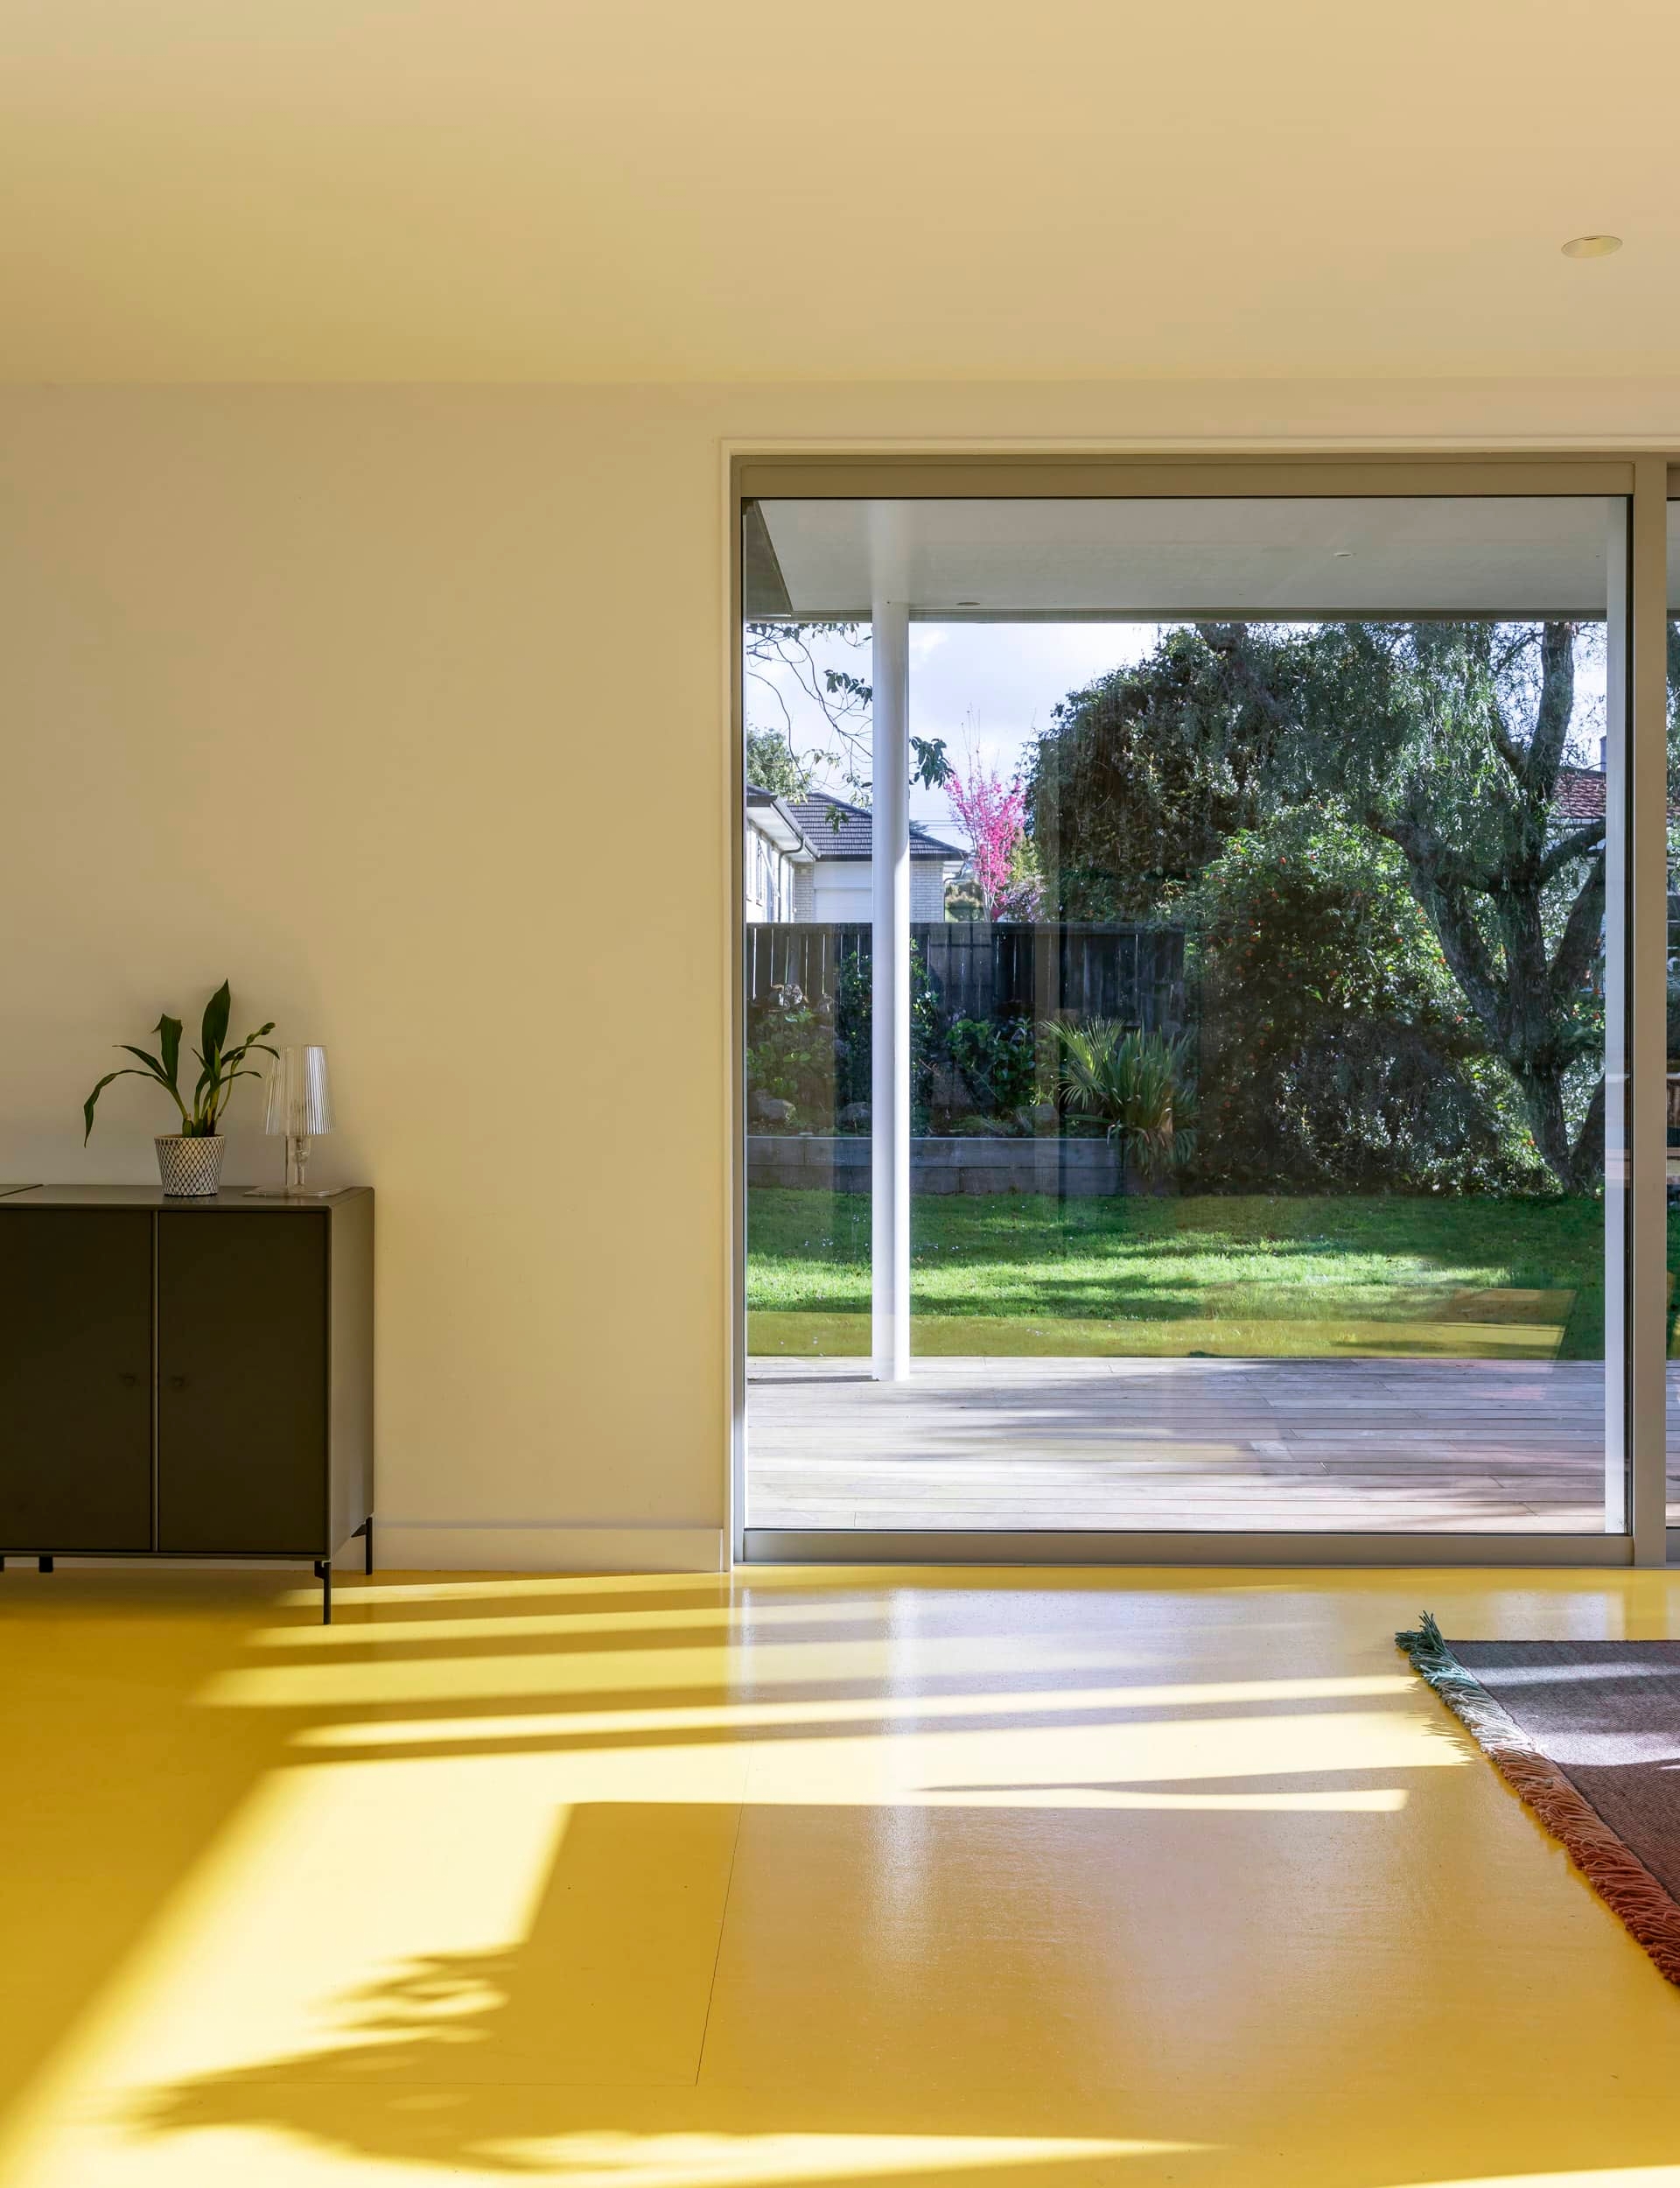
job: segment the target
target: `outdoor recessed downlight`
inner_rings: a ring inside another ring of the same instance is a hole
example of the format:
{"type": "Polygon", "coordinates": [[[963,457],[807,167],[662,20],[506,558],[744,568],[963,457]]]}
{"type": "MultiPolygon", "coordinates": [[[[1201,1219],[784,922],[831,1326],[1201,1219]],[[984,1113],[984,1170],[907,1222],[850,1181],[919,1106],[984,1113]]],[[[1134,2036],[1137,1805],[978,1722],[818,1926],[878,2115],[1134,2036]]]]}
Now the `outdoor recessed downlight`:
{"type": "Polygon", "coordinates": [[[1563,254],[1572,258],[1598,258],[1612,255],[1622,249],[1622,238],[1606,234],[1592,234],[1576,237],[1566,242],[1561,247],[1563,254]]]}

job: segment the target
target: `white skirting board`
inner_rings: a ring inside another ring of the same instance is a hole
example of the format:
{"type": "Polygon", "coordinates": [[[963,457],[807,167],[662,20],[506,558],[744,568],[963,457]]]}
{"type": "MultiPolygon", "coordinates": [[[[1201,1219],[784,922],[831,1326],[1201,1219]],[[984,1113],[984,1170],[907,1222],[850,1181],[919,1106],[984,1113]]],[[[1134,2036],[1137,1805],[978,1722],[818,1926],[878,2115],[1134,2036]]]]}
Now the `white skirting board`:
{"type": "MultiPolygon", "coordinates": [[[[390,1519],[374,1516],[376,1571],[472,1571],[662,1573],[676,1572],[715,1573],[724,1569],[725,1535],[722,1528],[694,1526],[479,1524],[390,1519]]],[[[354,1571],[360,1544],[353,1544],[344,1562],[354,1571]]]]}

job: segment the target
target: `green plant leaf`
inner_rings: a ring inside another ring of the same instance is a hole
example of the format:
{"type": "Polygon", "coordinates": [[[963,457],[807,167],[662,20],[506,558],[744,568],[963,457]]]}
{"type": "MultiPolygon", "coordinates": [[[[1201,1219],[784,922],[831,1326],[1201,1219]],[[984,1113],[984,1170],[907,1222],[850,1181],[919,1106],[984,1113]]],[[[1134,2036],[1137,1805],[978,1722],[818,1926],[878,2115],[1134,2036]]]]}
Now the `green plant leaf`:
{"type": "Polygon", "coordinates": [[[237,1047],[226,1051],[220,1061],[223,1067],[242,1062],[252,1048],[260,1048],[272,1056],[277,1056],[277,1051],[262,1041],[262,1036],[273,1030],[273,1021],[269,1021],[245,1038],[237,1047]]]}
{"type": "Polygon", "coordinates": [[[225,1110],[231,1094],[232,1084],[236,1079],[246,1076],[261,1079],[263,1076],[260,1071],[247,1068],[226,1069],[230,1059],[224,1058],[224,1068],[219,1076],[216,1090],[207,1112],[213,1123],[225,1110]]]}
{"type": "Polygon", "coordinates": [[[144,1076],[157,1083],[162,1083],[155,1068],[143,1070],[131,1067],[123,1067],[105,1076],[97,1083],[84,1104],[83,1111],[85,1123],[84,1147],[90,1137],[97,1101],[103,1090],[115,1080],[124,1076],[144,1076]]]}
{"type": "Polygon", "coordinates": [[[136,1076],[149,1076],[163,1087],[185,1118],[187,1113],[174,1079],[165,1074],[158,1059],[131,1044],[116,1043],[124,1052],[136,1056],[146,1068],[144,1073],[136,1073],[136,1076]]]}
{"type": "Polygon", "coordinates": [[[230,982],[225,980],[206,1003],[202,1021],[200,1061],[214,1077],[215,1062],[226,1041],[231,1010],[230,982]]]}
{"type": "Polygon", "coordinates": [[[154,1030],[159,1039],[164,1074],[172,1089],[177,1087],[180,1046],[183,1029],[181,1020],[162,1014],[154,1030]]]}
{"type": "Polygon", "coordinates": [[[132,1044],[120,1043],[116,1045],[124,1052],[132,1055],[147,1067],[150,1073],[166,1087],[172,1086],[172,1081],[163,1064],[157,1057],[132,1044]]]}
{"type": "Polygon", "coordinates": [[[954,779],[956,771],[949,761],[945,740],[912,736],[909,740],[912,751],[911,781],[930,789],[937,789],[954,779]]]}
{"type": "Polygon", "coordinates": [[[83,1112],[85,1122],[84,1146],[88,1145],[94,1119],[95,1107],[100,1095],[116,1077],[126,1075],[122,1071],[115,1071],[108,1074],[99,1081],[86,1100],[83,1112]]]}

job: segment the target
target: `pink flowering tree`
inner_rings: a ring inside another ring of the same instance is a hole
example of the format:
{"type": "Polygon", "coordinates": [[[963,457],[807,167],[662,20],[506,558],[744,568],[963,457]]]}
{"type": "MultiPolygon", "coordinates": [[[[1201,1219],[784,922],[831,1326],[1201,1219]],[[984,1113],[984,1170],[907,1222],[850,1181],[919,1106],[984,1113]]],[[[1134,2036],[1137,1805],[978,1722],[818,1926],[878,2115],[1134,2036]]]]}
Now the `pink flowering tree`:
{"type": "Polygon", "coordinates": [[[1025,826],[1026,791],[1021,784],[1005,785],[999,775],[982,768],[978,759],[971,756],[965,769],[956,772],[943,787],[956,813],[971,839],[975,875],[986,920],[1030,920],[1037,915],[1041,891],[1025,826]]]}

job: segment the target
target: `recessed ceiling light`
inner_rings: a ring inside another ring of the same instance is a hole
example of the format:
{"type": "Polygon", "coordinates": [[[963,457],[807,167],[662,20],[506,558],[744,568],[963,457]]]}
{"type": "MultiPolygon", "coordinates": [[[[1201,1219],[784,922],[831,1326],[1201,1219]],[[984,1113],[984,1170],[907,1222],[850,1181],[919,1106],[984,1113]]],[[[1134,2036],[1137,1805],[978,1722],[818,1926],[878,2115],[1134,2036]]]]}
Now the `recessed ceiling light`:
{"type": "Polygon", "coordinates": [[[1622,248],[1622,238],[1606,234],[1590,234],[1572,238],[1561,246],[1564,256],[1579,259],[1605,257],[1613,255],[1622,248]]]}

